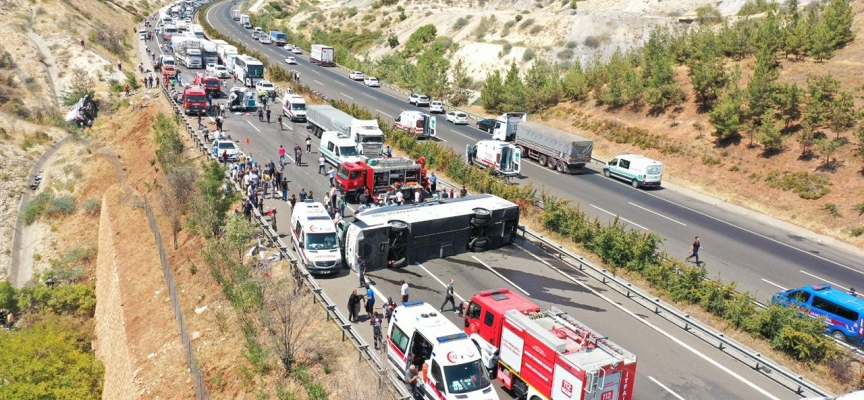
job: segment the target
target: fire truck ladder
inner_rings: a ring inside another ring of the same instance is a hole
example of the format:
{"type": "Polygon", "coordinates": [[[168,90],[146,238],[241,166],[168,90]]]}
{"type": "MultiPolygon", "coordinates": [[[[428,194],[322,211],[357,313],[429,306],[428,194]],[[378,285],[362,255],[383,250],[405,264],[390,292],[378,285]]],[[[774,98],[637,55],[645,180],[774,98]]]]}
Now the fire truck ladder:
{"type": "Polygon", "coordinates": [[[589,340],[593,340],[593,344],[597,347],[602,347],[613,353],[626,357],[628,353],[610,342],[607,337],[603,337],[571,316],[553,306],[546,312],[546,316],[553,318],[556,322],[576,332],[579,332],[584,340],[583,345],[589,340]]]}
{"type": "Polygon", "coordinates": [[[381,158],[376,160],[374,167],[389,168],[406,168],[414,165],[414,161],[409,159],[395,158],[381,158]]]}

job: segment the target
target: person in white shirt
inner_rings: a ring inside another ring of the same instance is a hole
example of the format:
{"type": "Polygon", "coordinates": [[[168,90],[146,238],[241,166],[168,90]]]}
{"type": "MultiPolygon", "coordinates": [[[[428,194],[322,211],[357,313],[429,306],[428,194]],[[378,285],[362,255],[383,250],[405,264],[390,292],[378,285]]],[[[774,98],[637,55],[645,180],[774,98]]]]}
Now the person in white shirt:
{"type": "Polygon", "coordinates": [[[404,303],[408,301],[409,297],[409,287],[406,281],[404,279],[402,280],[401,281],[402,285],[401,286],[401,294],[402,302],[404,303]]]}
{"type": "Polygon", "coordinates": [[[419,204],[420,202],[420,192],[419,190],[415,190],[414,193],[414,202],[415,204],[419,204]]]}
{"type": "Polygon", "coordinates": [[[403,195],[402,191],[397,191],[396,194],[396,202],[398,205],[402,205],[403,203],[403,195]]]}

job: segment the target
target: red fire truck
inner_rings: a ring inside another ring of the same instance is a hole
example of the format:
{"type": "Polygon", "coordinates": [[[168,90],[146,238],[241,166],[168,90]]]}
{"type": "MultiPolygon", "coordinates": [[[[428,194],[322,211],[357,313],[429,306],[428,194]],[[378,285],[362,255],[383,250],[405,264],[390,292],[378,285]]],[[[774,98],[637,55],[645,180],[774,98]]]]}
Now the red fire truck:
{"type": "Polygon", "coordinates": [[[371,196],[395,190],[402,191],[406,199],[413,199],[413,191],[425,187],[427,183],[426,172],[421,165],[408,158],[377,158],[354,162],[341,162],[336,177],[336,187],[348,197],[357,201],[365,188],[368,188],[371,196]]]}
{"type": "Polygon", "coordinates": [[[479,347],[484,363],[504,386],[520,399],[561,400],[632,400],[635,383],[636,356],[555,307],[543,311],[531,301],[507,288],[478,292],[464,308],[465,330],[479,347]]]}
{"type": "Polygon", "coordinates": [[[200,86],[205,90],[207,94],[212,94],[214,98],[219,96],[221,92],[221,83],[220,79],[214,76],[210,76],[199,73],[195,73],[193,81],[193,85],[200,86]]]}
{"type": "Polygon", "coordinates": [[[183,103],[185,114],[196,114],[200,112],[206,112],[207,108],[207,98],[205,90],[199,86],[191,86],[185,88],[183,94],[183,103]]]}

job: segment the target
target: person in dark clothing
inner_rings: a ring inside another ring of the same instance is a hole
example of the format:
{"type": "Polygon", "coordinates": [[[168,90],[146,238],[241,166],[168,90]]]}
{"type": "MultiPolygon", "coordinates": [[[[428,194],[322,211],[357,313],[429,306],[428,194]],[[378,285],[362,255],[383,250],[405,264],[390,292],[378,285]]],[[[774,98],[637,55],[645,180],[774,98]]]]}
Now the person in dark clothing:
{"type": "Polygon", "coordinates": [[[292,211],[297,201],[297,197],[296,194],[292,194],[290,202],[292,209],[292,211]]]}
{"type": "Polygon", "coordinates": [[[266,118],[268,125],[270,122],[271,114],[271,110],[268,108],[266,111],[266,118]]]}
{"type": "Polygon", "coordinates": [[[358,313],[359,309],[359,305],[358,303],[362,301],[362,297],[357,294],[356,288],[349,297],[347,306],[349,313],[349,322],[357,322],[359,317],[358,313]]]}
{"type": "Polygon", "coordinates": [[[259,122],[263,122],[263,118],[264,114],[263,112],[263,108],[259,108],[258,111],[259,122]]]}
{"type": "Polygon", "coordinates": [[[695,263],[700,266],[699,253],[699,252],[701,248],[701,244],[700,237],[696,236],[694,241],[691,245],[690,252],[691,254],[684,260],[688,260],[695,257],[695,263]]]}
{"type": "Polygon", "coordinates": [[[297,166],[301,166],[302,162],[301,163],[302,151],[299,145],[300,144],[296,144],[294,150],[295,159],[295,163],[297,166]]]}
{"type": "Polygon", "coordinates": [[[307,193],[305,190],[305,188],[301,188],[301,191],[297,194],[299,194],[299,201],[304,202],[307,198],[307,193]]]}
{"type": "Polygon", "coordinates": [[[449,302],[451,305],[451,310],[458,312],[454,299],[455,295],[454,284],[454,279],[451,279],[446,291],[444,301],[440,307],[439,311],[443,312],[444,306],[449,302]]]}
{"type": "Polygon", "coordinates": [[[203,126],[202,123],[202,112],[203,111],[199,110],[197,116],[197,120],[198,126],[199,128],[203,126]]]}

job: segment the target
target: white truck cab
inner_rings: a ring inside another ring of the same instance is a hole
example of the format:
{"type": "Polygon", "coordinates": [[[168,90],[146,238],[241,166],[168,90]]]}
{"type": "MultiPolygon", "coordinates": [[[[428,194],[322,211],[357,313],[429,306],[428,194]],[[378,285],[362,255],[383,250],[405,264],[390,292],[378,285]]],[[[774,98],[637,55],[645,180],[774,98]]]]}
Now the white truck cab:
{"type": "Polygon", "coordinates": [[[506,176],[519,176],[520,172],[521,156],[521,150],[515,145],[506,141],[488,140],[482,140],[477,142],[474,146],[466,145],[466,159],[468,163],[472,163],[483,168],[493,168],[494,172],[506,176]]]}
{"type": "Polygon", "coordinates": [[[634,188],[645,187],[660,187],[662,175],[662,163],[644,156],[632,154],[623,154],[616,157],[603,167],[604,176],[623,180],[629,182],[634,188]]]}
{"type": "Polygon", "coordinates": [[[295,94],[290,89],[285,92],[283,98],[283,114],[292,121],[302,122],[306,122],[306,104],[305,100],[302,96],[295,94]]]}
{"type": "Polygon", "coordinates": [[[323,205],[308,198],[305,202],[296,202],[291,217],[291,235],[294,248],[299,257],[301,262],[311,274],[334,274],[340,272],[343,265],[336,234],[335,224],[323,205]]]}
{"type": "Polygon", "coordinates": [[[388,327],[387,338],[388,363],[400,377],[407,381],[410,365],[415,365],[423,383],[420,388],[424,398],[431,398],[449,400],[476,399],[481,400],[498,400],[498,396],[491,384],[491,380],[483,364],[476,346],[468,336],[439,312],[434,306],[420,301],[408,301],[394,310],[391,322],[388,327]]]}
{"type": "Polygon", "coordinates": [[[326,131],[322,133],[319,150],[326,160],[337,167],[343,162],[353,162],[365,160],[361,153],[359,152],[357,142],[349,136],[340,133],[336,131],[326,131]]]}

